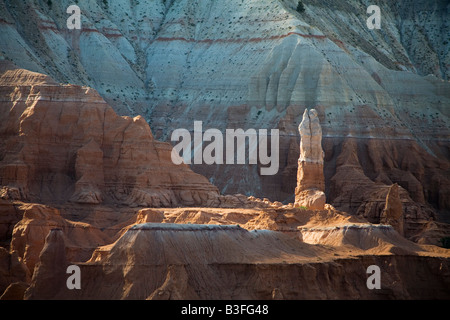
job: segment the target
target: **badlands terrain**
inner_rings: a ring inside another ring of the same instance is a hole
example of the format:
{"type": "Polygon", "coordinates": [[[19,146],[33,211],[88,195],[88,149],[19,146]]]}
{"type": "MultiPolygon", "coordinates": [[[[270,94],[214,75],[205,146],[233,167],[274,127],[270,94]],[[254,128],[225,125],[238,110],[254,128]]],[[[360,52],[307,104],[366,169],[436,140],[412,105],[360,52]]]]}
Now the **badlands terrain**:
{"type": "Polygon", "coordinates": [[[369,30],[366,25],[368,0],[303,1],[305,11],[296,12],[298,0],[160,0],[74,1],[81,8],[81,30],[66,28],[68,1],[0,1],[0,299],[450,299],[450,162],[449,3],[444,0],[379,1],[383,21],[380,30],[369,30]],[[192,132],[194,121],[203,121],[203,129],[279,129],[279,171],[274,175],[259,175],[261,164],[175,165],[172,160],[171,132],[182,127],[192,132]],[[80,268],[81,288],[69,289],[67,268],[73,264],[80,268]],[[368,266],[380,267],[380,289],[368,289],[368,266]]]}

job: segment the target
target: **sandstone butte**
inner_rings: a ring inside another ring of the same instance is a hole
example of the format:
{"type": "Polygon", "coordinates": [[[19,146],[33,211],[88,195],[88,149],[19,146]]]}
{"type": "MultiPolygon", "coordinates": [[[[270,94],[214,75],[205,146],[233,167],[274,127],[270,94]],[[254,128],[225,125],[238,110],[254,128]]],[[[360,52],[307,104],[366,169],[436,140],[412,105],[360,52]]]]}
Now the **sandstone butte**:
{"type": "MultiPolygon", "coordinates": [[[[184,165],[176,166],[170,162],[170,144],[155,140],[147,123],[140,117],[118,116],[93,88],[58,84],[49,76],[19,68],[3,60],[0,64],[0,289],[1,299],[337,299],[450,299],[450,251],[435,244],[436,239],[445,235],[447,225],[429,219],[408,238],[400,235],[397,223],[402,219],[407,227],[408,217],[399,215],[401,208],[415,204],[404,200],[409,194],[398,185],[390,186],[388,195],[380,186],[369,190],[379,197],[386,225],[337,209],[328,204],[317,210],[241,195],[223,195],[205,178],[184,165]],[[377,265],[382,269],[381,290],[366,289],[368,265],[377,265]],[[78,265],[82,276],[82,289],[70,290],[66,285],[68,265],[78,265]]],[[[339,160],[354,169],[354,177],[361,180],[350,140],[339,160]]],[[[303,166],[298,185],[323,189],[323,182],[300,178],[311,175],[309,170],[320,171],[317,167],[303,166]]],[[[317,131],[309,133],[315,159],[321,162],[320,140],[317,131]]],[[[311,159],[305,138],[299,159],[308,164],[311,159]]],[[[317,116],[313,110],[307,110],[305,119],[317,116]]]]}
{"type": "MultiPolygon", "coordinates": [[[[440,239],[448,236],[442,223],[450,223],[450,168],[449,153],[450,59],[449,42],[445,37],[449,32],[446,0],[380,1],[384,29],[377,31],[366,28],[367,2],[360,0],[303,0],[305,11],[298,14],[295,0],[223,1],[197,0],[126,0],[108,1],[86,0],[79,3],[82,13],[82,30],[67,30],[67,3],[63,1],[26,1],[0,0],[0,59],[12,60],[18,67],[51,76],[57,83],[70,83],[93,88],[113,109],[122,125],[131,123],[125,137],[135,130],[146,131],[143,119],[149,123],[157,145],[170,140],[171,133],[177,128],[192,130],[193,121],[202,120],[204,130],[215,127],[223,132],[228,128],[280,129],[280,168],[275,176],[261,176],[256,165],[192,165],[191,169],[212,181],[221,194],[243,194],[285,203],[295,203],[300,147],[298,128],[305,109],[315,109],[322,130],[323,168],[326,202],[338,210],[363,217],[372,223],[379,223],[390,187],[397,182],[404,218],[404,233],[407,238],[438,244],[440,239]],[[118,116],[128,116],[126,122],[118,116]]],[[[99,138],[70,144],[78,152],[52,176],[41,177],[45,188],[29,191],[28,197],[43,197],[89,203],[120,202],[136,205],[147,203],[155,206],[181,200],[186,204],[205,202],[216,205],[196,181],[192,190],[160,187],[155,183],[143,181],[147,175],[139,170],[117,171],[106,169],[115,161],[110,157],[120,145],[115,139],[112,150],[102,148],[99,138]],[[68,182],[64,167],[74,166],[68,182]],[[92,168],[106,166],[102,176],[92,168]],[[109,175],[118,179],[111,182],[109,175]]],[[[8,174],[17,175],[18,187],[0,191],[17,198],[25,186],[36,189],[36,181],[28,182],[20,159],[15,162],[8,174]]],[[[221,200],[235,206],[244,200],[230,196],[221,200]]],[[[88,98],[95,100],[93,90],[73,86],[71,90],[89,90],[88,98]]],[[[145,152],[137,147],[132,156],[146,157],[145,152]]],[[[167,186],[167,175],[152,175],[159,179],[167,186]]],[[[129,159],[129,153],[123,153],[121,159],[129,159]]],[[[112,110],[105,114],[107,120],[112,110]]]]}
{"type": "Polygon", "coordinates": [[[147,123],[142,117],[119,117],[108,104],[91,88],[72,85],[61,86],[45,76],[19,69],[11,70],[4,69],[8,63],[2,63],[1,87],[2,91],[1,136],[2,164],[0,169],[1,183],[5,187],[2,192],[18,199],[92,204],[105,203],[118,203],[133,206],[169,207],[179,205],[210,205],[217,199],[218,191],[206,178],[193,172],[186,165],[174,166],[171,161],[171,145],[155,140],[147,123]]]}

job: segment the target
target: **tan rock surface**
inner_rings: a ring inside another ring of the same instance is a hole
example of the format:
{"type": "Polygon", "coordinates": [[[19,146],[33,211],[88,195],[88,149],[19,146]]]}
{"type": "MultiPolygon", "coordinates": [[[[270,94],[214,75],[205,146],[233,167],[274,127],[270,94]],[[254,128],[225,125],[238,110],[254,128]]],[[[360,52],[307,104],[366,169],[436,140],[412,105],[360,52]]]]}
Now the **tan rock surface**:
{"type": "MultiPolygon", "coordinates": [[[[143,117],[119,117],[91,88],[58,84],[46,76],[18,69],[6,63],[0,63],[0,108],[0,215],[6,226],[2,230],[1,272],[6,275],[1,283],[5,296],[20,297],[27,286],[24,297],[28,299],[154,299],[212,299],[374,299],[449,298],[449,250],[424,244],[428,233],[435,242],[439,225],[430,220],[433,210],[427,212],[426,195],[419,178],[425,174],[425,164],[446,166],[423,153],[419,166],[395,152],[396,145],[368,142],[362,153],[360,140],[349,138],[336,150],[325,142],[326,156],[336,161],[336,172],[324,165],[323,170],[331,173],[328,188],[334,202],[320,210],[309,210],[240,194],[220,195],[207,179],[194,173],[186,166],[174,166],[170,160],[170,145],[155,140],[143,117]],[[404,173],[392,164],[397,161],[419,176],[406,175],[398,190],[405,215],[406,234],[416,236],[417,244],[403,238],[390,227],[378,225],[390,184],[404,173]],[[367,265],[378,264],[383,268],[382,293],[365,289],[367,265]],[[83,282],[81,290],[66,290],[66,264],[80,265],[83,282]],[[370,178],[366,171],[370,159],[381,175],[370,178]],[[386,147],[391,156],[376,157],[376,151],[386,147]],[[333,207],[344,208],[350,213],[338,211],[333,207]],[[418,278],[411,278],[409,274],[421,274],[418,278]]],[[[305,173],[301,180],[318,183],[305,173]]],[[[438,179],[442,171],[435,170],[438,179]]],[[[436,188],[446,181],[442,178],[436,188]]]]}
{"type": "MultiPolygon", "coordinates": [[[[383,279],[384,297],[397,298],[430,297],[446,297],[443,289],[448,283],[447,271],[450,255],[448,249],[414,243],[401,237],[389,226],[371,225],[366,220],[330,208],[322,211],[308,210],[284,205],[247,208],[112,208],[95,205],[96,209],[86,214],[86,205],[76,204],[59,209],[35,204],[24,204],[16,206],[25,218],[16,225],[11,246],[20,261],[29,262],[33,251],[38,253],[33,280],[25,282],[30,285],[25,298],[88,299],[143,299],[246,298],[269,299],[282,296],[286,299],[311,298],[361,298],[376,299],[377,295],[362,291],[353,285],[356,273],[364,276],[367,264],[384,264],[387,258],[393,267],[385,270],[390,274],[383,279]],[[64,286],[43,286],[44,280],[57,275],[49,261],[58,261],[56,252],[62,252],[62,243],[67,264],[75,264],[81,267],[82,290],[69,290],[64,286]],[[407,266],[422,274],[427,271],[420,266],[426,265],[434,271],[428,274],[425,282],[414,283],[403,277],[400,271],[407,266]],[[51,249],[36,245],[53,232],[55,234],[47,240],[51,249]],[[315,281],[312,272],[322,279],[329,279],[324,283],[315,281]],[[24,254],[20,250],[24,243],[29,245],[24,254]],[[416,286],[423,288],[419,295],[414,294],[416,286]],[[308,284],[308,290],[298,290],[308,284]],[[343,284],[336,279],[347,279],[343,284]],[[401,278],[402,286],[395,285],[401,278]]],[[[13,286],[5,292],[5,298],[15,290],[13,286]]],[[[24,281],[16,277],[10,283],[24,281]]]]}
{"type": "Polygon", "coordinates": [[[61,229],[51,229],[46,237],[44,246],[39,256],[39,260],[34,271],[30,287],[25,291],[24,298],[27,299],[51,299],[55,297],[60,290],[66,286],[66,277],[67,279],[66,269],[68,265],[66,255],[63,233],[61,229]]]}
{"type": "Polygon", "coordinates": [[[392,226],[400,235],[404,236],[404,223],[402,203],[399,194],[399,187],[397,184],[393,184],[390,188],[386,197],[386,203],[385,208],[382,213],[380,220],[380,223],[384,224],[388,224],[392,226]]]}
{"type": "Polygon", "coordinates": [[[114,238],[109,236],[98,228],[92,226],[86,223],[67,220],[62,217],[59,210],[45,205],[35,204],[24,204],[17,209],[22,212],[23,217],[14,227],[10,246],[10,250],[17,253],[21,260],[27,267],[31,274],[39,261],[39,257],[44,246],[46,238],[50,231],[56,228],[66,237],[65,243],[68,259],[75,260],[87,260],[97,246],[112,242],[114,238]]]}
{"type": "Polygon", "coordinates": [[[63,203],[67,201],[92,204],[103,203],[120,203],[136,206],[150,206],[201,205],[208,206],[214,204],[218,195],[217,188],[210,184],[206,178],[194,173],[185,165],[175,165],[170,161],[171,145],[154,140],[147,122],[141,117],[119,117],[95,91],[89,88],[72,85],[59,85],[47,77],[17,68],[1,60],[2,70],[0,77],[1,98],[0,131],[1,140],[0,145],[0,185],[9,188],[16,188],[21,198],[63,203]]]}
{"type": "MultiPolygon", "coordinates": [[[[361,223],[347,225],[348,234],[339,242],[331,229],[326,236],[326,241],[319,245],[306,243],[289,233],[266,230],[248,231],[237,226],[223,225],[155,223],[144,223],[133,226],[105,251],[102,259],[79,264],[83,278],[83,288],[78,291],[61,290],[56,297],[61,299],[90,298],[113,299],[270,299],[280,297],[287,299],[363,299],[396,298],[409,299],[417,297],[448,297],[449,252],[444,249],[438,250],[415,244],[390,231],[388,227],[367,226],[361,223]],[[365,290],[366,268],[373,263],[383,267],[382,286],[384,291],[365,290]],[[415,274],[427,274],[427,278],[419,277],[413,280],[400,271],[406,268],[415,274]],[[368,227],[374,232],[366,232],[368,227]]],[[[348,217],[322,212],[322,217],[310,210],[309,219],[312,224],[327,220],[322,218],[328,215],[328,222],[345,221],[348,217]]],[[[312,235],[319,230],[309,227],[312,235]]]]}
{"type": "Polygon", "coordinates": [[[297,182],[297,186],[295,190],[295,205],[319,210],[323,210],[326,202],[324,173],[323,174],[324,154],[322,147],[322,132],[316,109],[305,109],[302,120],[299,126],[299,132],[301,137],[300,150],[300,155],[298,161],[297,182]]]}
{"type": "Polygon", "coordinates": [[[169,265],[166,279],[160,288],[156,289],[146,300],[182,300],[188,297],[191,299],[197,299],[199,298],[194,289],[189,286],[189,276],[184,266],[182,265],[169,265]]]}

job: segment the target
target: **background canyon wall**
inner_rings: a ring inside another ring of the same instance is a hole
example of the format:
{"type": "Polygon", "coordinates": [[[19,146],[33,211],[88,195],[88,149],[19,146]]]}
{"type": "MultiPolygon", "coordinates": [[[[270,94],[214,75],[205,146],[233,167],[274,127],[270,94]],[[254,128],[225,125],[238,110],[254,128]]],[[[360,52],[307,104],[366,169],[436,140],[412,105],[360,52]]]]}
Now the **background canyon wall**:
{"type": "Polygon", "coordinates": [[[404,211],[412,233],[416,223],[431,218],[450,222],[450,156],[449,11],[448,1],[378,1],[350,0],[324,1],[304,0],[305,12],[296,13],[297,1],[253,0],[162,0],[80,1],[82,16],[82,30],[68,30],[66,9],[73,1],[15,1],[1,0],[0,5],[0,53],[3,59],[11,60],[19,67],[49,75],[57,82],[91,86],[120,115],[134,116],[142,115],[149,124],[156,139],[169,142],[172,131],[179,127],[193,130],[193,120],[203,121],[203,129],[217,128],[224,132],[226,128],[280,129],[280,168],[276,176],[259,176],[257,165],[193,165],[193,170],[204,175],[223,193],[239,193],[293,203],[300,139],[297,128],[305,108],[316,108],[323,132],[324,167],[327,201],[339,209],[364,216],[373,222],[378,222],[389,187],[398,182],[404,211]],[[368,30],[366,7],[375,3],[381,7],[381,30],[368,30]]]}

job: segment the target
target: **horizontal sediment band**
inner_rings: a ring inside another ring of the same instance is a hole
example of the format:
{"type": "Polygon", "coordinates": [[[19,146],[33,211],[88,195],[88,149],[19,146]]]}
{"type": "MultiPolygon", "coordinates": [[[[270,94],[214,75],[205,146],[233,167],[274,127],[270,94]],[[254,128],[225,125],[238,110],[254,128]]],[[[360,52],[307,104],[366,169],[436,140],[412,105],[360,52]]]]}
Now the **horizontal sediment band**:
{"type": "Polygon", "coordinates": [[[370,229],[389,230],[393,230],[392,226],[390,225],[385,225],[381,224],[377,225],[369,224],[354,224],[350,225],[346,225],[327,227],[319,227],[311,228],[305,227],[297,228],[302,231],[318,232],[323,231],[344,230],[344,231],[352,229],[370,229]]]}
{"type": "Polygon", "coordinates": [[[216,225],[194,224],[187,224],[165,223],[145,223],[136,225],[128,230],[140,230],[163,231],[240,231],[245,230],[237,225],[216,225]]]}

